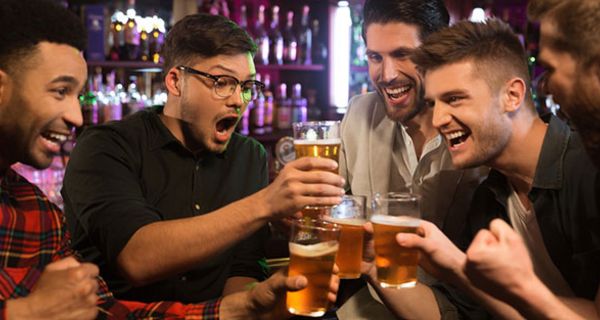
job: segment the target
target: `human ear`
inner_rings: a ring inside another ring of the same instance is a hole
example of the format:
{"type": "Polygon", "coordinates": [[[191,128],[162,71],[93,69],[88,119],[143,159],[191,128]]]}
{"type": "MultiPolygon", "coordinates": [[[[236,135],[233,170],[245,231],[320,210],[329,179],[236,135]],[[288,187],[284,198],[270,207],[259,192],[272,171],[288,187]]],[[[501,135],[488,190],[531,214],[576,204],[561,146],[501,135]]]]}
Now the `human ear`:
{"type": "Polygon", "coordinates": [[[165,77],[165,86],[170,95],[179,96],[181,95],[181,90],[182,81],[181,74],[177,68],[173,66],[168,72],[165,77]]]}
{"type": "Polygon", "coordinates": [[[516,77],[511,79],[506,83],[504,95],[504,107],[506,112],[513,112],[519,109],[524,101],[526,94],[529,94],[525,81],[520,78],[516,77]]]}

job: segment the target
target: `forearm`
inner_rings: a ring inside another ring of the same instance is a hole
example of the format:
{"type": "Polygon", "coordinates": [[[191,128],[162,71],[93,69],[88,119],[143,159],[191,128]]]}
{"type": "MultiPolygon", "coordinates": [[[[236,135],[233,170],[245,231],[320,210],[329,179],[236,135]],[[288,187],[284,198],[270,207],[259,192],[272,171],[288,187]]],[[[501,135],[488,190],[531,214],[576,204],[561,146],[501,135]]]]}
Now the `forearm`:
{"type": "Polygon", "coordinates": [[[495,298],[474,286],[462,272],[459,272],[451,283],[473,298],[485,308],[489,312],[493,314],[494,318],[503,319],[524,319],[522,315],[519,312],[509,305],[495,298]]]}
{"type": "Polygon", "coordinates": [[[440,319],[441,317],[437,302],[431,288],[419,282],[414,288],[404,290],[390,289],[382,288],[375,278],[369,276],[368,281],[375,290],[386,306],[396,317],[404,319],[440,319]]]}
{"type": "Polygon", "coordinates": [[[224,296],[238,292],[244,291],[250,289],[257,281],[257,279],[246,277],[235,276],[228,278],[225,284],[222,295],[224,296]]]}
{"type": "Polygon", "coordinates": [[[221,253],[258,230],[267,220],[264,212],[252,196],[241,200],[208,214],[191,218],[158,222],[147,225],[141,228],[133,235],[119,255],[117,261],[121,270],[134,285],[141,285],[162,279],[170,275],[186,271],[203,262],[221,253]]]}

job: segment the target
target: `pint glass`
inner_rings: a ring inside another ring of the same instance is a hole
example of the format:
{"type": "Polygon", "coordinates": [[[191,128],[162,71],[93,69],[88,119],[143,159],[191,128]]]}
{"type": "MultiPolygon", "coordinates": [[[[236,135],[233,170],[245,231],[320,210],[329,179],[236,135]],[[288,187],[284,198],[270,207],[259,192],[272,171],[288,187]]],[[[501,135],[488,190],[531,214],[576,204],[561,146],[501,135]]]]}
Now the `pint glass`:
{"type": "Polygon", "coordinates": [[[335,206],[334,205],[322,219],[338,224],[341,228],[339,243],[339,248],[336,259],[339,270],[338,276],[342,279],[355,279],[360,277],[360,269],[362,260],[364,233],[363,226],[366,221],[365,213],[366,211],[366,197],[358,195],[347,195],[342,197],[342,202],[335,206]]]}
{"type": "MultiPolygon", "coordinates": [[[[328,158],[338,162],[339,160],[339,152],[341,143],[340,134],[340,121],[315,121],[311,122],[301,122],[293,124],[294,146],[297,160],[302,157],[313,157],[328,158]]],[[[317,206],[307,206],[303,211],[303,216],[308,216],[315,219],[326,212],[327,207],[317,206]]],[[[332,172],[337,174],[337,170],[332,172]]]]}
{"type": "Polygon", "coordinates": [[[288,311],[293,314],[314,317],[319,317],[325,314],[328,306],[328,293],[336,254],[338,250],[338,240],[340,229],[338,225],[326,221],[314,220],[307,221],[303,219],[292,222],[291,236],[289,244],[290,258],[288,276],[304,275],[308,281],[307,288],[294,292],[287,292],[286,302],[288,311]]]}
{"type": "Polygon", "coordinates": [[[384,196],[375,195],[372,206],[373,212],[371,219],[374,231],[375,260],[377,272],[377,279],[383,288],[404,288],[415,287],[417,280],[417,267],[420,253],[415,249],[408,249],[400,247],[396,241],[396,234],[401,232],[410,233],[416,233],[420,223],[419,196],[411,193],[390,193],[384,196]]]}

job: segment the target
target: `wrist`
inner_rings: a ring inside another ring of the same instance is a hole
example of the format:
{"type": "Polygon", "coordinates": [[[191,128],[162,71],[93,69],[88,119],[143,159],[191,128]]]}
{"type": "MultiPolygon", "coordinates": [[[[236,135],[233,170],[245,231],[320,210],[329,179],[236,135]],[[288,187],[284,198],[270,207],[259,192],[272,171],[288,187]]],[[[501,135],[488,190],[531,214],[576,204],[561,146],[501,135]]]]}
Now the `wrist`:
{"type": "Polygon", "coordinates": [[[248,202],[248,207],[252,210],[248,211],[253,213],[260,220],[264,222],[271,220],[273,215],[271,206],[267,200],[266,194],[267,192],[265,188],[246,198],[248,202]]]}
{"type": "Polygon", "coordinates": [[[33,319],[35,319],[34,313],[31,309],[32,304],[28,302],[31,298],[26,297],[24,298],[10,299],[6,300],[5,304],[5,308],[4,312],[7,320],[33,319]]]}

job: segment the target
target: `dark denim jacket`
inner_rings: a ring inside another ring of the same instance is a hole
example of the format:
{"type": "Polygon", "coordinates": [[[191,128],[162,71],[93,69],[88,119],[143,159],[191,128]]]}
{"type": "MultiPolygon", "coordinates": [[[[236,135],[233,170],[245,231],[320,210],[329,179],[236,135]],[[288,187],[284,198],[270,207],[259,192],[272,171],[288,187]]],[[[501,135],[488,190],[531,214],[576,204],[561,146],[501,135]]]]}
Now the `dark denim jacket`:
{"type": "MultiPolygon", "coordinates": [[[[545,245],[552,260],[577,296],[593,300],[598,289],[600,278],[600,181],[598,171],[586,154],[578,134],[571,131],[567,124],[555,117],[551,117],[538,162],[532,188],[528,195],[532,203],[545,245]]],[[[508,183],[505,176],[493,169],[488,177],[476,191],[470,211],[467,227],[465,244],[470,242],[478,230],[489,227],[489,222],[495,218],[501,218],[508,222],[507,209],[507,201],[509,193],[508,183]]]]}

